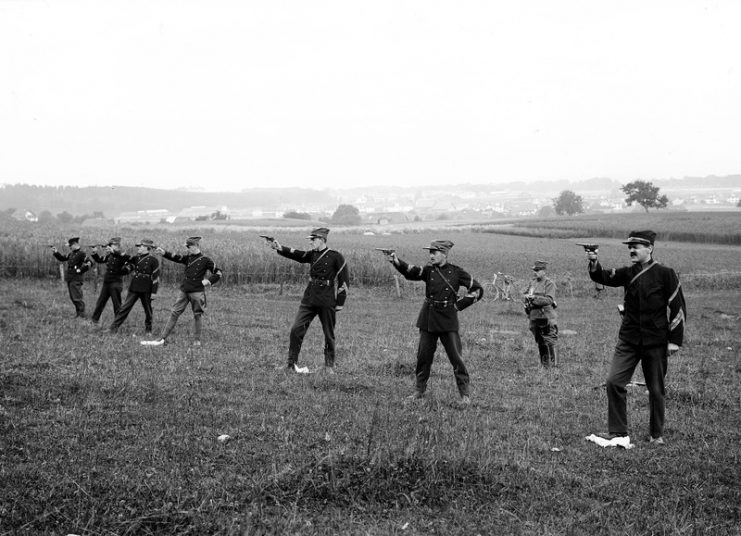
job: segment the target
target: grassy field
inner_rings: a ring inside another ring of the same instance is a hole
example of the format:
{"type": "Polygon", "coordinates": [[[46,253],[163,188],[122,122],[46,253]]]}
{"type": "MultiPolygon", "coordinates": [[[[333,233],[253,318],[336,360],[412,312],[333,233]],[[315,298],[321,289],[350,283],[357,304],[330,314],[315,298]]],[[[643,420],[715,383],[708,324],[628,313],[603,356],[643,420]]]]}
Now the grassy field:
{"type": "Polygon", "coordinates": [[[659,231],[659,240],[741,245],[741,210],[725,212],[670,212],[656,211],[649,213],[638,212],[615,214],[584,214],[568,218],[562,217],[522,219],[506,223],[496,222],[492,224],[480,226],[481,230],[494,232],[528,236],[563,238],[590,236],[608,238],[623,238],[630,230],[651,228],[659,231]]]}
{"type": "MultiPolygon", "coordinates": [[[[483,274],[495,269],[524,274],[534,258],[549,255],[570,263],[553,267],[563,283],[568,276],[578,290],[559,297],[561,367],[552,371],[541,371],[524,315],[516,303],[483,301],[461,314],[464,357],[472,376],[472,406],[464,411],[455,408],[456,392],[449,364],[442,351],[437,354],[428,400],[408,406],[401,399],[411,391],[417,335],[414,325],[422,288],[403,287],[403,298],[396,298],[390,286],[354,288],[338,323],[338,375],[287,375],[278,369],[285,363],[289,327],[299,302],[301,286],[261,284],[215,286],[210,295],[202,348],[188,346],[193,317],[184,313],[167,348],[142,348],[143,314],[135,308],[117,336],[103,334],[72,318],[73,309],[59,281],[0,278],[0,501],[0,535],[249,534],[355,535],[408,534],[634,535],[639,534],[714,535],[738,534],[741,521],[741,415],[739,341],[740,296],[737,285],[686,284],[689,324],[685,348],[669,360],[666,447],[654,447],[647,442],[647,394],[639,387],[628,394],[633,450],[606,450],[584,440],[585,435],[606,430],[606,398],[602,387],[617,333],[619,290],[611,289],[592,299],[584,272],[583,253],[569,241],[482,237],[462,233],[456,237],[456,261],[483,274]]],[[[686,274],[737,269],[739,249],[662,243],[659,257],[686,274]]],[[[420,249],[431,236],[420,235],[389,245],[390,237],[369,237],[367,246],[393,245],[409,260],[425,260],[420,249]]],[[[322,364],[321,328],[316,323],[309,331],[300,360],[314,371],[322,364]]],[[[155,309],[155,329],[162,328],[175,295],[174,285],[165,285],[155,309]]],[[[602,247],[606,261],[625,263],[625,251],[616,239],[602,247]]],[[[86,283],[87,301],[92,306],[91,285],[86,283]]],[[[110,321],[110,304],[102,321],[110,321]]]]}

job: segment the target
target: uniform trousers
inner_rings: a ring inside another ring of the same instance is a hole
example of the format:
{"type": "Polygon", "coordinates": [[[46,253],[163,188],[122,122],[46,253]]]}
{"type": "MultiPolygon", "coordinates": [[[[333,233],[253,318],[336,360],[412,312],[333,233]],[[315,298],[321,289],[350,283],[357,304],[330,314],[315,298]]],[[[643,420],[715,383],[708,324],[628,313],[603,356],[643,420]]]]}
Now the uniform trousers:
{"type": "Polygon", "coordinates": [[[122,282],[118,281],[103,283],[94,311],[90,319],[95,323],[98,322],[109,299],[112,301],[114,316],[117,315],[121,307],[122,282]]]}
{"type": "Polygon", "coordinates": [[[627,435],[628,431],[626,399],[627,386],[639,361],[641,362],[644,377],[649,394],[649,405],[650,417],[649,425],[651,437],[656,438],[663,436],[665,413],[665,388],[664,381],[667,369],[667,345],[645,347],[641,344],[636,345],[619,340],[616,347],[610,371],[606,383],[608,402],[608,432],[617,435],[627,435]]]}
{"type": "Polygon", "coordinates": [[[558,329],[556,324],[546,319],[534,319],[530,321],[530,330],[533,334],[536,342],[538,346],[545,345],[555,346],[558,339],[558,329]]]}
{"type": "Polygon", "coordinates": [[[110,329],[117,330],[126,319],[136,302],[141,300],[145,315],[145,331],[148,333],[152,331],[152,326],[153,312],[151,298],[151,293],[148,292],[142,293],[129,290],[123,304],[119,309],[110,329]]]}
{"type": "Polygon", "coordinates": [[[206,293],[202,291],[198,292],[188,292],[180,291],[178,298],[172,308],[170,317],[162,333],[161,338],[166,339],[174,328],[180,316],[190,303],[194,318],[194,340],[200,341],[202,329],[202,316],[206,308],[206,293]]]}
{"type": "Polygon", "coordinates": [[[431,369],[438,339],[442,343],[452,367],[457,387],[461,396],[469,396],[469,375],[462,359],[462,344],[458,331],[442,332],[430,332],[420,329],[420,335],[415,373],[416,379],[416,391],[424,394],[431,373],[431,369]]]}
{"type": "Polygon", "coordinates": [[[76,317],[85,318],[85,304],[83,298],[83,282],[78,280],[67,281],[68,290],[70,298],[76,310],[76,317]]]}
{"type": "Polygon", "coordinates": [[[333,367],[335,363],[335,336],[334,332],[336,320],[336,312],[334,307],[322,306],[317,306],[301,303],[293,324],[290,331],[288,365],[296,364],[298,359],[302,344],[307,331],[314,317],[318,316],[323,330],[325,342],[324,350],[325,366],[333,367]]]}
{"type": "Polygon", "coordinates": [[[534,337],[539,349],[541,364],[546,366],[553,365],[557,365],[557,356],[555,348],[558,338],[558,328],[555,323],[547,319],[531,319],[529,327],[534,337]]]}

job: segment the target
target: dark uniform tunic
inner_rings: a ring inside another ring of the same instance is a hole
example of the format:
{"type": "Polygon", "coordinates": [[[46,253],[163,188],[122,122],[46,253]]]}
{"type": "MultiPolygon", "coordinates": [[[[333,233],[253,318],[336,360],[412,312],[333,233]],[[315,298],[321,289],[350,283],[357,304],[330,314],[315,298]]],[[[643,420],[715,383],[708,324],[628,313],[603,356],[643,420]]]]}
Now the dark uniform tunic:
{"type": "Polygon", "coordinates": [[[222,272],[211,258],[199,253],[183,255],[165,252],[162,257],[174,262],[185,265],[184,277],[180,286],[180,294],[172,308],[170,318],[162,333],[161,339],[166,339],[176,324],[178,319],[189,303],[194,315],[194,340],[200,342],[202,323],[202,316],[206,308],[206,294],[202,280],[207,279],[212,285],[217,283],[222,278],[222,272]],[[206,277],[209,272],[210,276],[206,277]]]}
{"type": "Polygon", "coordinates": [[[83,274],[88,271],[92,263],[82,250],[78,249],[66,255],[56,252],[53,253],[54,257],[61,262],[67,262],[67,268],[65,274],[65,281],[67,284],[70,298],[76,310],[76,317],[85,318],[85,305],[83,297],[83,284],[84,278],[83,274]]]}
{"type": "Polygon", "coordinates": [[[461,396],[468,396],[470,379],[462,358],[462,346],[459,334],[458,312],[478,301],[483,295],[483,288],[470,274],[458,266],[448,263],[441,267],[427,265],[423,267],[411,265],[398,259],[398,265],[394,264],[395,268],[408,280],[426,282],[425,301],[419,313],[416,325],[420,331],[420,339],[417,356],[416,374],[416,388],[419,393],[424,393],[430,374],[438,339],[441,341],[454,371],[455,380],[461,396]],[[460,287],[466,288],[469,294],[476,293],[476,297],[458,298],[457,293],[460,287]]]}
{"type": "Polygon", "coordinates": [[[299,310],[290,331],[288,364],[293,366],[297,363],[303,340],[310,324],[315,316],[319,316],[325,339],[324,354],[326,367],[334,367],[336,345],[335,341],[336,309],[344,306],[349,288],[349,271],[343,256],[339,252],[326,248],[320,251],[301,251],[283,246],[277,250],[279,255],[298,262],[310,264],[310,279],[303,295],[299,310]]]}
{"type": "Polygon", "coordinates": [[[113,251],[103,257],[94,252],[91,259],[100,264],[105,264],[106,268],[103,280],[103,284],[91,319],[95,324],[99,321],[106,304],[110,298],[112,302],[114,311],[114,316],[118,314],[121,306],[121,292],[122,294],[124,268],[130,259],[129,255],[123,254],[117,251],[113,251]]]}
{"type": "Polygon", "coordinates": [[[157,293],[160,273],[159,260],[151,254],[147,253],[134,256],[124,268],[125,273],[132,273],[126,298],[111,326],[111,331],[116,331],[125,320],[136,302],[141,301],[145,316],[145,331],[149,334],[152,330],[153,313],[151,295],[157,293]]]}
{"type": "Polygon", "coordinates": [[[221,270],[217,267],[212,259],[200,253],[183,255],[165,252],[163,257],[171,261],[185,265],[184,277],[179,289],[184,293],[200,292],[204,291],[203,281],[207,273],[212,274],[207,278],[212,284],[216,284],[221,278],[222,274],[221,270]]]}
{"type": "Polygon", "coordinates": [[[526,294],[533,297],[528,301],[525,309],[529,319],[529,326],[538,346],[541,364],[545,366],[557,365],[556,346],[558,334],[555,294],[556,296],[556,285],[547,276],[539,281],[535,277],[531,281],[526,294]]]}
{"type": "Polygon", "coordinates": [[[589,266],[589,277],[597,283],[613,287],[624,287],[624,313],[611,369],[606,383],[608,398],[608,432],[618,435],[627,435],[626,385],[630,380],[637,364],[641,361],[644,376],[649,393],[650,431],[652,437],[657,438],[663,435],[665,404],[665,393],[664,380],[667,368],[668,342],[682,346],[686,311],[686,306],[679,280],[673,269],[661,265],[652,259],[647,265],[636,264],[607,271],[596,261],[589,266]]]}

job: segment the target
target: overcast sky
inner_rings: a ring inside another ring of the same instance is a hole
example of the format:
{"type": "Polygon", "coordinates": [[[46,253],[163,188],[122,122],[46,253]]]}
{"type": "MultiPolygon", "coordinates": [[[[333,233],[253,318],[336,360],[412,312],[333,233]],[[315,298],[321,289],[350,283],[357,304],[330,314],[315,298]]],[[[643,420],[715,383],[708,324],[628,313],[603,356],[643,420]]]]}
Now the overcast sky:
{"type": "Polygon", "coordinates": [[[69,1],[0,0],[0,182],[57,185],[136,185],[234,190],[265,186],[343,187],[357,184],[402,185],[476,183],[605,177],[623,181],[741,173],[741,30],[741,2],[734,0],[523,1],[407,0],[69,1]]]}

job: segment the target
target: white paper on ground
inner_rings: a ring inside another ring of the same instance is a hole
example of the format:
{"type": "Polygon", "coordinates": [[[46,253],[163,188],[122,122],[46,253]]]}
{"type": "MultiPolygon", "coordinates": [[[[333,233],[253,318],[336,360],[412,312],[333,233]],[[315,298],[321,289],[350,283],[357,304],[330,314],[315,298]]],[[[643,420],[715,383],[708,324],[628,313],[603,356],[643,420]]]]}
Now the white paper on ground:
{"type": "Polygon", "coordinates": [[[594,434],[590,435],[585,437],[585,440],[593,442],[602,447],[613,447],[618,446],[627,449],[631,449],[635,446],[630,443],[630,436],[616,437],[609,440],[598,436],[594,434]]]}

